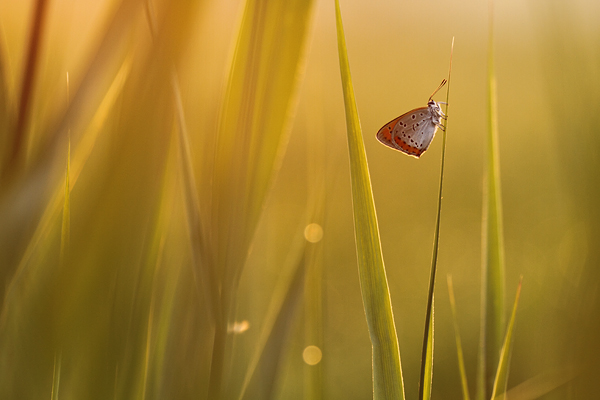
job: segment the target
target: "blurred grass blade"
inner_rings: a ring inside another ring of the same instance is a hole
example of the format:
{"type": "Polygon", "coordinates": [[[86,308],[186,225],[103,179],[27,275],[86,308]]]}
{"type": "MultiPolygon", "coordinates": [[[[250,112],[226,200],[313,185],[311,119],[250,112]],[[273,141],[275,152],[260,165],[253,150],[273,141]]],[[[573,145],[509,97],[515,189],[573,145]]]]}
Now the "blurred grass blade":
{"type": "Polygon", "coordinates": [[[452,280],[451,275],[448,275],[447,278],[449,297],[453,321],[457,351],[458,363],[461,380],[461,384],[463,395],[463,400],[470,400],[467,378],[461,341],[456,308],[455,299],[452,280]]]}
{"type": "Polygon", "coordinates": [[[431,397],[433,377],[433,361],[434,339],[434,300],[432,297],[432,302],[429,317],[428,316],[429,321],[427,335],[427,342],[426,352],[423,365],[423,380],[419,383],[423,389],[420,399],[424,400],[429,400],[431,397]]]}
{"type": "Polygon", "coordinates": [[[69,246],[70,240],[70,174],[70,139],[68,142],[67,158],[65,178],[63,209],[61,236],[60,265],[64,265],[68,257],[69,246]]]}
{"type": "Polygon", "coordinates": [[[344,97],[350,165],[355,234],[362,297],[372,345],[374,400],[390,399],[404,399],[404,392],[398,341],[394,321],[390,296],[382,254],[375,207],[358,113],[355,101],[339,4],[336,0],[336,20],[339,58],[344,97]]]}
{"type": "Polygon", "coordinates": [[[495,369],[497,365],[505,327],[504,282],[504,260],[500,171],[498,142],[496,81],[494,69],[493,20],[493,0],[490,0],[489,7],[488,77],[488,133],[486,154],[487,158],[486,171],[484,179],[482,245],[482,285],[481,326],[479,356],[477,380],[477,399],[481,400],[489,397],[493,382],[495,369]]]}
{"type": "MultiPolygon", "coordinates": [[[[91,154],[102,128],[108,117],[118,97],[122,92],[123,87],[129,75],[131,68],[131,57],[124,62],[105,95],[89,125],[83,134],[74,154],[73,161],[69,163],[69,179],[70,191],[74,187],[80,174],[91,154]]],[[[56,217],[57,217],[62,203],[64,208],[63,197],[66,189],[62,183],[54,189],[54,191],[48,202],[31,238],[25,250],[13,277],[7,287],[0,320],[0,325],[3,323],[7,306],[10,302],[8,300],[12,294],[13,289],[20,283],[29,262],[37,248],[48,236],[56,217]]]]}
{"type": "Polygon", "coordinates": [[[172,82],[178,126],[179,140],[179,154],[186,217],[192,252],[192,271],[198,291],[203,294],[206,305],[207,312],[211,317],[211,324],[220,323],[221,314],[216,311],[220,309],[219,299],[216,290],[218,286],[213,273],[214,267],[205,229],[200,213],[200,202],[197,191],[195,174],[193,169],[189,135],[185,119],[179,84],[177,77],[173,71],[172,82]]]}
{"type": "Polygon", "coordinates": [[[10,136],[11,134],[9,130],[13,123],[14,114],[13,107],[14,102],[12,93],[10,92],[9,85],[8,67],[6,49],[6,44],[3,37],[0,41],[0,174],[2,174],[2,166],[6,165],[7,161],[6,160],[10,152],[10,136]]]}
{"type": "Polygon", "coordinates": [[[575,378],[583,371],[568,365],[563,368],[539,374],[532,378],[513,387],[503,395],[497,396],[495,400],[533,400],[538,399],[570,381],[575,378]]]}
{"type": "Polygon", "coordinates": [[[509,365],[512,352],[512,340],[518,304],[522,285],[522,277],[521,277],[515,297],[513,308],[501,351],[499,359],[499,364],[496,373],[492,393],[490,397],[491,400],[495,400],[498,395],[503,395],[506,391],[508,379],[509,365]]]}
{"type": "Polygon", "coordinates": [[[239,266],[246,258],[248,247],[255,230],[269,188],[284,152],[291,123],[291,117],[296,105],[298,79],[304,71],[305,45],[311,18],[312,0],[249,0],[246,4],[231,69],[227,91],[220,119],[215,161],[213,205],[214,212],[213,219],[217,249],[217,262],[230,277],[241,272],[239,266]]]}
{"type": "Polygon", "coordinates": [[[58,358],[55,356],[54,360],[53,375],[52,392],[51,396],[51,400],[58,400],[60,379],[61,373],[61,355],[59,355],[58,358]]]}
{"type": "MultiPolygon", "coordinates": [[[[251,398],[272,398],[277,381],[277,377],[281,375],[278,371],[291,324],[297,320],[297,313],[299,302],[303,294],[303,286],[305,275],[307,244],[303,237],[298,237],[283,268],[283,272],[273,293],[263,322],[259,339],[255,346],[255,351],[251,358],[238,399],[251,398]],[[259,369],[260,374],[256,373],[259,369]]],[[[226,398],[233,398],[233,396],[226,396],[226,398]]]]}
{"type": "Polygon", "coordinates": [[[42,37],[46,21],[49,0],[37,0],[35,3],[33,20],[30,27],[31,29],[28,48],[27,57],[24,73],[22,80],[16,124],[12,139],[12,149],[8,158],[7,171],[2,171],[9,173],[16,168],[22,153],[22,149],[26,144],[27,139],[26,137],[33,94],[35,89],[36,70],[38,66],[38,59],[42,50],[42,37]]]}
{"type": "Polygon", "coordinates": [[[220,117],[212,182],[212,192],[211,243],[214,247],[214,273],[220,295],[220,307],[214,311],[221,314],[215,329],[208,396],[215,399],[221,397],[221,387],[227,342],[227,319],[233,311],[240,277],[268,192],[285,150],[297,99],[297,87],[304,69],[306,39],[312,16],[313,0],[248,0],[245,5],[230,72],[228,85],[220,117]]]}

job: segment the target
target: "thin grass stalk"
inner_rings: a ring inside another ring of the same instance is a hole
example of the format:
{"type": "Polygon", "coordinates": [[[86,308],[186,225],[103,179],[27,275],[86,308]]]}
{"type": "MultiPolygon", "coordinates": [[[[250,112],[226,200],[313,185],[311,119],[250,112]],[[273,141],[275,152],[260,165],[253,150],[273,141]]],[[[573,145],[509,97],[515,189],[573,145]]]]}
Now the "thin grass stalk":
{"type": "Polygon", "coordinates": [[[455,298],[454,293],[452,279],[450,275],[448,275],[447,280],[450,304],[452,315],[455,334],[455,338],[457,349],[457,354],[458,364],[461,381],[461,385],[463,396],[463,400],[470,400],[468,384],[463,352],[457,315],[455,298]]]}
{"type": "MultiPolygon", "coordinates": [[[[419,385],[419,399],[425,400],[430,398],[433,373],[433,340],[434,336],[433,329],[433,312],[435,280],[437,269],[437,264],[439,244],[439,238],[443,192],[443,181],[444,171],[448,121],[446,119],[445,127],[442,131],[442,149],[440,169],[440,177],[438,195],[438,203],[433,243],[432,262],[431,266],[425,324],[423,339],[419,385]]],[[[454,38],[452,40],[449,69],[447,83],[447,91],[445,112],[448,116],[449,94],[454,38]]]]}
{"type": "Polygon", "coordinates": [[[496,400],[498,395],[502,395],[506,392],[507,386],[510,362],[512,351],[512,342],[518,305],[522,286],[522,278],[521,276],[517,289],[511,315],[499,356],[499,363],[495,375],[493,387],[491,393],[490,400],[496,400]]]}
{"type": "Polygon", "coordinates": [[[505,320],[504,287],[505,283],[501,191],[498,137],[496,80],[494,65],[493,0],[489,0],[489,7],[488,74],[488,130],[486,153],[487,157],[486,170],[484,181],[483,209],[482,262],[482,284],[481,325],[477,382],[477,400],[482,400],[490,396],[494,380],[495,370],[498,364],[500,351],[504,334],[505,320]]]}
{"type": "Polygon", "coordinates": [[[61,355],[54,357],[53,376],[52,385],[51,400],[59,400],[59,392],[61,372],[61,360],[62,356],[61,355]]]}
{"type": "Polygon", "coordinates": [[[65,175],[64,196],[63,211],[61,233],[60,262],[60,266],[64,265],[68,258],[70,238],[70,178],[69,180],[70,172],[70,140],[68,144],[66,168],[65,175]]]}
{"type": "Polygon", "coordinates": [[[373,377],[373,392],[375,400],[392,399],[405,399],[399,349],[387,279],[382,254],[376,213],[359,117],[355,100],[347,53],[339,0],[335,0],[338,49],[346,115],[346,121],[350,166],[355,235],[361,291],[372,347],[373,377]]]}

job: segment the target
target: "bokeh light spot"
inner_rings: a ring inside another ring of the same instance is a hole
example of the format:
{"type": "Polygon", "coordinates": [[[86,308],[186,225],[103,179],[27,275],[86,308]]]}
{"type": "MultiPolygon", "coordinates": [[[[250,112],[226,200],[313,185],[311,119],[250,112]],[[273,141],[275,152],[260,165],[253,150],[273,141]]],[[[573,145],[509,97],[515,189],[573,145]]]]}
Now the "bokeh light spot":
{"type": "Polygon", "coordinates": [[[304,234],[306,240],[312,243],[316,243],[320,241],[322,239],[323,235],[323,230],[321,226],[319,224],[315,223],[310,223],[305,227],[304,234]]]}
{"type": "Polygon", "coordinates": [[[315,365],[319,363],[321,361],[322,357],[322,352],[320,348],[311,344],[304,349],[303,354],[303,359],[306,364],[311,365],[315,365]]]}

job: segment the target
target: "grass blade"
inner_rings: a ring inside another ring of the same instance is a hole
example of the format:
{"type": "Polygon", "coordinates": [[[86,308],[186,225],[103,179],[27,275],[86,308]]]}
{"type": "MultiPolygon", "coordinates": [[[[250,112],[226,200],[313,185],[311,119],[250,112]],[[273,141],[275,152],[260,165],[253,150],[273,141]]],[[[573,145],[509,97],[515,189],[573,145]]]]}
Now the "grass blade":
{"type": "Polygon", "coordinates": [[[493,400],[500,394],[500,395],[506,392],[507,383],[508,379],[509,365],[512,352],[512,338],[515,322],[518,303],[519,301],[522,283],[522,276],[517,289],[513,308],[501,351],[500,353],[499,362],[490,399],[493,400]]]}
{"type": "MultiPolygon", "coordinates": [[[[96,142],[109,115],[128,78],[131,68],[131,60],[129,57],[122,65],[97,109],[74,152],[73,160],[69,162],[69,179],[70,191],[74,187],[95,146],[96,142]]],[[[52,222],[59,216],[61,202],[64,208],[64,198],[65,188],[63,184],[57,185],[46,204],[44,211],[34,231],[20,260],[14,275],[7,287],[5,297],[0,315],[0,326],[2,326],[10,299],[17,287],[22,284],[29,263],[38,247],[43,243],[52,227],[52,222]]]]}
{"type": "Polygon", "coordinates": [[[31,26],[31,31],[26,64],[20,94],[18,114],[15,129],[12,140],[12,151],[8,158],[8,164],[6,167],[9,173],[15,168],[20,160],[22,148],[26,143],[26,136],[32,96],[35,88],[35,84],[36,70],[38,66],[38,59],[40,55],[42,46],[41,42],[46,20],[48,5],[48,0],[37,0],[33,20],[31,26]]]}
{"type": "MultiPolygon", "coordinates": [[[[281,358],[285,351],[284,344],[289,334],[290,327],[297,319],[297,310],[303,295],[303,291],[306,269],[307,242],[298,237],[290,251],[290,255],[282,268],[283,272],[281,277],[272,296],[265,319],[262,324],[260,336],[245,376],[242,388],[237,398],[241,400],[247,398],[257,398],[259,393],[261,398],[273,398],[278,374],[278,370],[281,366],[281,358]],[[260,364],[261,374],[257,373],[260,364]]],[[[234,398],[234,396],[227,396],[227,398],[234,398]]]]}
{"type": "Polygon", "coordinates": [[[241,274],[268,192],[284,152],[290,126],[292,112],[295,108],[299,78],[303,72],[306,39],[312,16],[312,0],[250,0],[246,2],[229,77],[228,86],[220,118],[214,166],[212,196],[211,240],[214,247],[214,272],[221,291],[220,308],[214,312],[221,314],[221,323],[216,324],[209,389],[209,398],[220,398],[227,334],[226,320],[235,307],[235,300],[241,274]]]}
{"type": "Polygon", "coordinates": [[[428,315],[428,327],[426,341],[425,356],[422,361],[425,360],[422,364],[422,380],[420,384],[421,391],[420,398],[424,400],[429,400],[431,397],[433,377],[433,361],[434,339],[434,298],[432,297],[431,309],[428,315]]]}
{"type": "Polygon", "coordinates": [[[489,0],[489,13],[488,72],[488,131],[486,155],[487,157],[486,172],[484,180],[482,254],[482,293],[481,326],[477,384],[477,399],[481,400],[489,397],[493,382],[495,369],[498,364],[505,324],[504,285],[504,261],[501,194],[497,117],[497,101],[494,65],[493,24],[493,0],[489,0]]]}
{"type": "Polygon", "coordinates": [[[61,236],[60,261],[60,265],[64,265],[68,257],[70,238],[70,165],[70,141],[68,142],[67,159],[65,177],[64,197],[61,236]]]}
{"type": "Polygon", "coordinates": [[[60,354],[57,361],[56,356],[55,357],[54,361],[53,374],[53,378],[52,389],[51,400],[58,400],[59,388],[61,372],[61,357],[60,354]]]}
{"type": "MultiPolygon", "coordinates": [[[[419,398],[424,400],[430,398],[433,375],[433,308],[435,281],[437,266],[439,243],[439,238],[443,192],[443,181],[445,161],[447,130],[447,120],[442,133],[443,138],[440,171],[440,180],[438,194],[438,203],[434,236],[432,259],[428,295],[428,299],[422,350],[420,379],[419,382],[419,398]]],[[[446,100],[446,116],[448,112],[449,94],[454,38],[452,39],[451,49],[446,100]]]]}
{"type": "Polygon", "coordinates": [[[350,165],[355,234],[362,297],[372,345],[374,399],[404,399],[404,393],[399,348],[388,285],[381,249],[377,219],[361,128],[354,95],[339,4],[339,0],[336,0],[336,20],[339,58],[344,97],[350,165]]]}
{"type": "Polygon", "coordinates": [[[456,308],[452,279],[449,274],[447,277],[449,296],[450,303],[455,333],[455,338],[456,342],[459,371],[461,379],[461,386],[464,400],[470,400],[467,378],[461,341],[456,308]]]}

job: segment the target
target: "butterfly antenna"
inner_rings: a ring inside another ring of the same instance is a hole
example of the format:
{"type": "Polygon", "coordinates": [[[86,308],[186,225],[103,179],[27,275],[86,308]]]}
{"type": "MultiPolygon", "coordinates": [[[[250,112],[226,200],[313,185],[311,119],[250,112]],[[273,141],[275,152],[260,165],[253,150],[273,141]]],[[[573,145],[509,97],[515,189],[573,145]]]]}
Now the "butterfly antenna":
{"type": "Polygon", "coordinates": [[[434,95],[446,84],[447,80],[445,79],[443,79],[443,80],[436,90],[433,92],[429,99],[429,101],[431,101],[434,95]]]}

